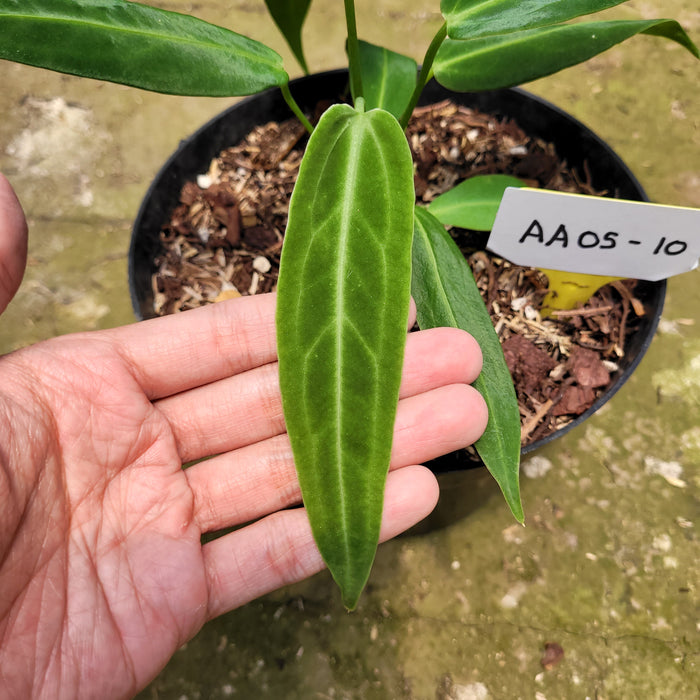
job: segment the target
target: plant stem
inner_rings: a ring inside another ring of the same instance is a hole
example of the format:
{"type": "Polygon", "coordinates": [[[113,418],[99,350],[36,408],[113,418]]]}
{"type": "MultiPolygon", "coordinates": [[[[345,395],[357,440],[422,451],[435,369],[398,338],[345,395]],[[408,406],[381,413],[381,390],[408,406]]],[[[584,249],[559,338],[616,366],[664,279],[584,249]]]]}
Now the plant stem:
{"type": "Polygon", "coordinates": [[[401,127],[405,130],[412,113],[425,86],[432,75],[432,66],[436,55],[447,35],[447,26],[444,22],[431,42],[427,50],[418,78],[416,86],[408,105],[400,120],[401,127]]]}
{"type": "Polygon", "coordinates": [[[359,55],[359,45],[357,31],[354,0],[344,0],[347,31],[347,50],[348,54],[351,91],[354,100],[363,96],[362,80],[361,77],[359,55]]]}
{"type": "Polygon", "coordinates": [[[309,134],[313,133],[313,126],[306,117],[301,109],[292,96],[287,83],[280,88],[285,100],[292,111],[309,133],[309,134]]]}

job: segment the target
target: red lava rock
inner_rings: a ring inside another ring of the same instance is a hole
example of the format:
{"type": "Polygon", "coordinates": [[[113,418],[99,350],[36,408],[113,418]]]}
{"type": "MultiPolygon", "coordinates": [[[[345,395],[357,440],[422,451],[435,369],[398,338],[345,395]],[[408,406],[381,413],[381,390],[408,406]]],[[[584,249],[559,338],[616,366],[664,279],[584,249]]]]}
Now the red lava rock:
{"type": "Polygon", "coordinates": [[[546,353],[529,340],[519,335],[512,335],[504,341],[503,346],[506,361],[511,374],[520,384],[525,391],[529,392],[540,386],[557,363],[546,353]]]}
{"type": "Polygon", "coordinates": [[[610,375],[600,357],[599,353],[589,349],[578,346],[575,346],[569,359],[568,366],[570,374],[575,378],[577,383],[581,386],[594,388],[607,385],[610,380],[610,375]]]}
{"type": "Polygon", "coordinates": [[[588,409],[595,399],[595,393],[593,388],[575,385],[570,385],[565,389],[562,397],[551,410],[552,416],[573,415],[579,415],[588,409]]]}

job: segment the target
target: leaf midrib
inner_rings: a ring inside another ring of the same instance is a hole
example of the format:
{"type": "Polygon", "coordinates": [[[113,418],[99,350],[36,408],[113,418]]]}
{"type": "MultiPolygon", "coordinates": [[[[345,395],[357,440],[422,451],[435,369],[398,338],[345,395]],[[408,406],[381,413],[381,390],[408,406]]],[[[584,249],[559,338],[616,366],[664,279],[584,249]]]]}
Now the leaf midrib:
{"type": "MultiPolygon", "coordinates": [[[[345,307],[343,303],[345,286],[345,270],[350,232],[351,207],[355,199],[354,195],[358,170],[356,154],[359,152],[358,139],[354,134],[354,124],[349,124],[343,131],[343,135],[349,129],[352,135],[348,158],[348,167],[344,180],[346,185],[339,231],[339,257],[336,278],[336,292],[334,302],[335,314],[338,325],[335,353],[336,357],[336,403],[335,407],[337,432],[335,436],[336,474],[340,497],[340,517],[343,525],[341,532],[345,533],[349,532],[345,488],[340,467],[342,460],[342,437],[343,357],[343,343],[346,332],[344,319],[345,307]]],[[[346,535],[343,539],[344,560],[348,565],[351,559],[350,554],[349,540],[346,535]]]]}

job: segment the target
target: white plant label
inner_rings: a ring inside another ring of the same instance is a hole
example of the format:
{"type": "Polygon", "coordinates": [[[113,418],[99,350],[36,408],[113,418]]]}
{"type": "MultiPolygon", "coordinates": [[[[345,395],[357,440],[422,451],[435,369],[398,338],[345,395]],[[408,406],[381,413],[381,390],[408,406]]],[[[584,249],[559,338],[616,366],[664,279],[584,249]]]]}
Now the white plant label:
{"type": "Polygon", "coordinates": [[[507,188],[503,198],[487,246],[492,252],[519,265],[579,273],[642,279],[655,281],[695,269],[700,257],[700,210],[527,188],[507,188]]]}

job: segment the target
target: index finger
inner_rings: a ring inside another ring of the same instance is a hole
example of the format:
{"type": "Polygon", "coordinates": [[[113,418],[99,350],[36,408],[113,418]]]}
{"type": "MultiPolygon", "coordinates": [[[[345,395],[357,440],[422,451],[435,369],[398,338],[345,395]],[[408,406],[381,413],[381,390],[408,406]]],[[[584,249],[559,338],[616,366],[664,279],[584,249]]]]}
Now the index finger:
{"type": "MultiPolygon", "coordinates": [[[[277,360],[275,321],[276,292],[244,297],[205,306],[177,314],[145,321],[105,332],[116,341],[117,351],[128,366],[146,395],[152,400],[163,398],[197,387],[273,362],[277,360]]],[[[409,327],[415,322],[415,304],[411,301],[408,323],[409,327]]]]}
{"type": "Polygon", "coordinates": [[[239,298],[160,318],[152,319],[108,331],[119,354],[129,367],[149,399],[163,398],[275,361],[277,357],[275,333],[275,311],[276,295],[271,293],[239,298]]]}

